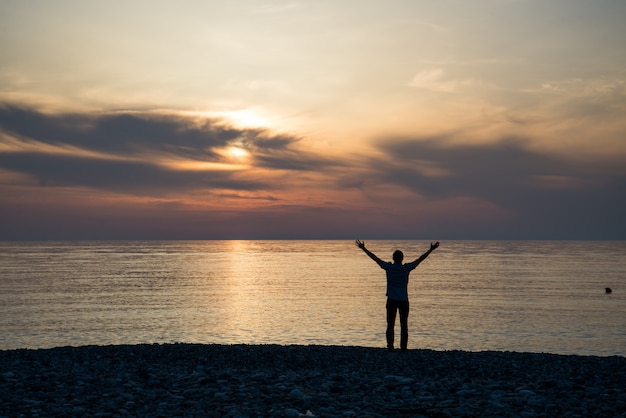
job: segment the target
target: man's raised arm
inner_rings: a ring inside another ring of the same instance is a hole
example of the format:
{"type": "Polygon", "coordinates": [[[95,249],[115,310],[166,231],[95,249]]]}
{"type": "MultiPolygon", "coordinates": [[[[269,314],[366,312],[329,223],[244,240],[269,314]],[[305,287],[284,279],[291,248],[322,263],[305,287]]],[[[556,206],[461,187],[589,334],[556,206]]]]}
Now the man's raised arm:
{"type": "Polygon", "coordinates": [[[424,253],[424,254],[413,262],[418,264],[420,263],[430,255],[435,249],[439,247],[439,242],[438,242],[433,243],[435,244],[431,243],[430,249],[424,253]]]}
{"type": "Polygon", "coordinates": [[[363,242],[359,240],[355,240],[355,245],[359,247],[361,249],[373,260],[378,264],[380,265],[385,262],[380,259],[373,253],[366,248],[364,242],[363,242]]]}

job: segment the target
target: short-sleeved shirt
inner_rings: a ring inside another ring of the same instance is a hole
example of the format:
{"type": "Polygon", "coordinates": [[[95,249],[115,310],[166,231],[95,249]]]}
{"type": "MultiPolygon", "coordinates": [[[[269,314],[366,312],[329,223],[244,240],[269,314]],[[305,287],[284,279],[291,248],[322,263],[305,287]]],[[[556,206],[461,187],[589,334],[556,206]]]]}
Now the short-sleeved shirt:
{"type": "Polygon", "coordinates": [[[408,289],[407,291],[409,277],[409,273],[416,268],[418,264],[417,260],[413,262],[404,264],[398,264],[387,262],[382,262],[378,264],[386,271],[387,281],[387,290],[386,294],[388,298],[395,300],[408,301],[408,289]]]}

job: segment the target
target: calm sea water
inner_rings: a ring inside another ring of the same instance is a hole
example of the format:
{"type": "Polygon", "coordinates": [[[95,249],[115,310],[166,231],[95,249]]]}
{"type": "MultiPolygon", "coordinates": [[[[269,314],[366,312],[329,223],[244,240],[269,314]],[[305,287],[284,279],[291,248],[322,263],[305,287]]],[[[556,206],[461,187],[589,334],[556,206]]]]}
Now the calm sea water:
{"type": "MultiPolygon", "coordinates": [[[[47,348],[55,346],[186,342],[193,343],[304,344],[385,346],[385,275],[379,267],[349,241],[128,241],[124,242],[72,242],[0,243],[0,349],[47,348]]],[[[411,303],[409,347],[442,350],[498,350],[610,356],[626,356],[626,242],[441,241],[441,246],[410,275],[409,292],[411,303]],[[612,294],[605,294],[605,287],[613,288],[612,294]]],[[[416,258],[428,249],[429,241],[365,241],[368,247],[386,261],[397,247],[405,251],[405,262],[416,258]]]]}

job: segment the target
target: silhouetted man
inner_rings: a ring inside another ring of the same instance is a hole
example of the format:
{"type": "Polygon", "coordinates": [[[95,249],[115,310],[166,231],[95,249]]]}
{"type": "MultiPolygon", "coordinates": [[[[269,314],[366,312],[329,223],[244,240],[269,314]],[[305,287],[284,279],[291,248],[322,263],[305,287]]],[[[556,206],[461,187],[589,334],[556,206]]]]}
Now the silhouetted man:
{"type": "Polygon", "coordinates": [[[393,263],[383,261],[365,247],[365,243],[356,239],[355,244],[361,249],[381,267],[386,271],[387,283],[387,289],[386,293],[387,299],[386,307],[387,311],[387,328],[386,332],[387,346],[389,351],[394,351],[394,331],[396,315],[399,310],[400,315],[401,333],[401,350],[407,350],[408,340],[408,326],[409,304],[407,287],[409,278],[409,273],[413,270],[437,248],[439,247],[439,242],[430,245],[430,249],[417,259],[410,263],[402,264],[403,258],[403,252],[397,249],[393,254],[393,263]]]}

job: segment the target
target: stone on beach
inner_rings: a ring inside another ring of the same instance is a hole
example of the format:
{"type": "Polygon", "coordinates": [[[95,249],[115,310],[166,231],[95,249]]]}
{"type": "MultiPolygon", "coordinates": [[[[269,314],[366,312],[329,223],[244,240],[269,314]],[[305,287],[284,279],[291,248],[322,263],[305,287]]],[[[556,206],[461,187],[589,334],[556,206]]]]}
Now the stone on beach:
{"type": "Polygon", "coordinates": [[[0,416],[90,416],[107,417],[140,416],[257,417],[261,416],[324,417],[385,417],[404,416],[427,417],[461,416],[538,417],[545,416],[626,417],[626,359],[622,357],[566,356],[561,355],[505,352],[479,352],[412,350],[399,355],[375,348],[332,346],[154,344],[150,345],[65,347],[43,350],[18,350],[0,351],[0,416]]]}

